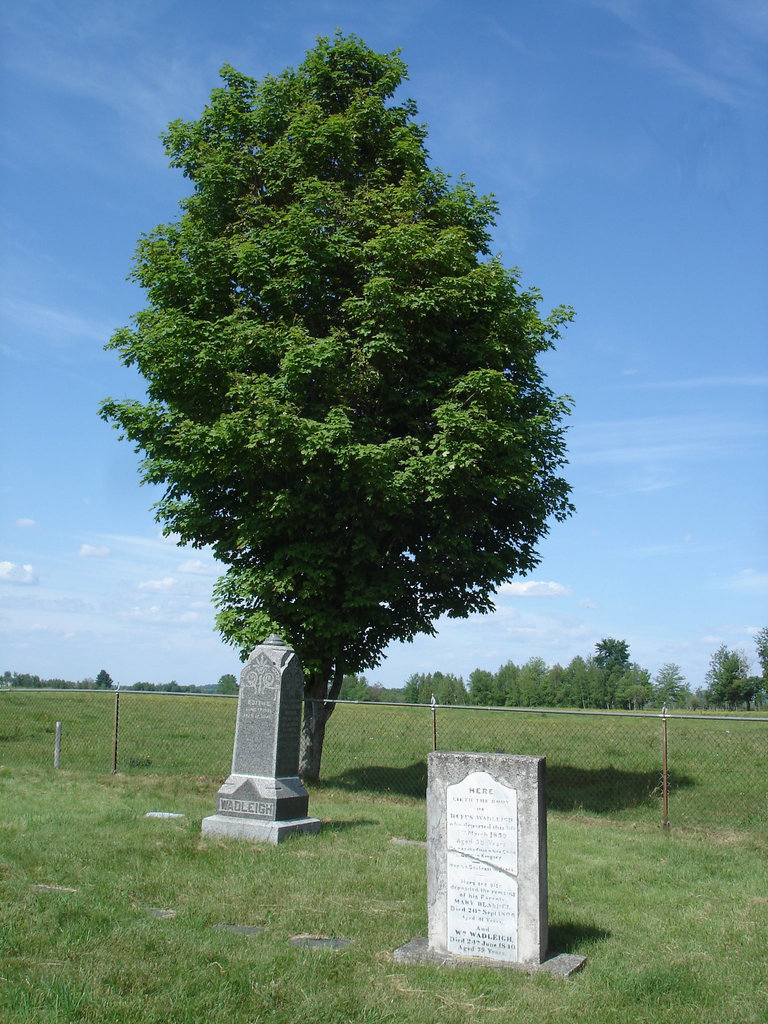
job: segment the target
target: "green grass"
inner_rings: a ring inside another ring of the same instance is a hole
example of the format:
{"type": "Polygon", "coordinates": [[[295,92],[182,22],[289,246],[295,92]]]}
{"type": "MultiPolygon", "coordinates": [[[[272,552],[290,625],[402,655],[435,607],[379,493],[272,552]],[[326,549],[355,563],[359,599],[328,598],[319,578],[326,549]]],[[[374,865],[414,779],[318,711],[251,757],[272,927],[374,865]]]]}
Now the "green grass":
{"type": "MultiPolygon", "coordinates": [[[[654,824],[662,820],[661,778],[662,768],[661,719],[657,716],[555,714],[438,708],[437,739],[439,749],[493,751],[547,756],[549,808],[654,824]]],[[[669,816],[673,825],[768,829],[768,720],[685,719],[672,715],[668,720],[669,816]]],[[[215,781],[229,774],[236,713],[236,699],[124,692],[120,696],[118,770],[131,774],[190,775],[215,781]]],[[[432,745],[432,714],[427,706],[339,705],[328,723],[321,776],[332,789],[392,796],[423,796],[426,784],[426,757],[432,745]]],[[[56,720],[63,723],[61,768],[104,773],[112,768],[116,694],[92,692],[18,692],[0,691],[0,764],[12,767],[52,765],[56,720]]]]}
{"type": "Polygon", "coordinates": [[[202,837],[200,819],[214,809],[216,784],[197,775],[166,777],[0,769],[0,1018],[10,1024],[163,1024],[213,1022],[368,1022],[514,1022],[531,1024],[634,1022],[638,1024],[764,1024],[768,1008],[765,950],[768,946],[768,839],[761,831],[687,830],[554,810],[549,815],[549,918],[553,949],[587,955],[586,969],[566,981],[482,968],[449,970],[394,964],[391,951],[427,929],[425,849],[391,842],[394,837],[425,840],[425,809],[420,800],[322,787],[311,790],[309,811],[325,822],[320,836],[301,836],[275,847],[202,837]],[[300,934],[345,938],[350,944],[338,951],[297,948],[289,940],[300,934]],[[260,934],[244,935],[215,929],[222,923],[263,927],[260,934]],[[182,811],[184,819],[146,819],[149,810],[182,811]],[[173,911],[175,916],[158,919],[150,908],[173,911]]]}

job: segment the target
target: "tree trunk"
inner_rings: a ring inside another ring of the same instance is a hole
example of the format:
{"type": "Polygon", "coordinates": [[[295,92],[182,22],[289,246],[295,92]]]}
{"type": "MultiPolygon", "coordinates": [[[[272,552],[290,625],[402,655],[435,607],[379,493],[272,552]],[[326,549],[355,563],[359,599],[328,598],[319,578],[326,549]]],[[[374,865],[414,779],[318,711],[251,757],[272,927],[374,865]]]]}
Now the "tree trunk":
{"type": "Polygon", "coordinates": [[[319,780],[322,753],[325,731],[325,726],[334,705],[326,705],[320,699],[305,699],[301,738],[299,766],[299,773],[302,779],[306,780],[315,781],[319,780]]]}
{"type": "Polygon", "coordinates": [[[302,779],[312,781],[319,781],[322,754],[326,724],[335,708],[335,701],[338,696],[343,678],[343,672],[337,668],[333,674],[332,682],[328,685],[325,677],[317,673],[312,674],[306,686],[303,715],[299,762],[299,774],[302,779]]]}

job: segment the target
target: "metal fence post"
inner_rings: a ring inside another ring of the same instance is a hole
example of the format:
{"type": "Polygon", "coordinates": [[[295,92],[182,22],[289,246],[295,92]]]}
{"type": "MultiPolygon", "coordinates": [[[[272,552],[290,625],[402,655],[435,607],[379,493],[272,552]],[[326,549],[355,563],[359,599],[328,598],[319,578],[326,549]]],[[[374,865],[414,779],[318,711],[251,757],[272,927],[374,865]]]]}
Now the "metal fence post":
{"type": "Polygon", "coordinates": [[[113,757],[113,763],[112,772],[113,774],[117,773],[118,757],[119,716],[119,682],[117,685],[115,703],[114,730],[113,757]]]}
{"type": "Polygon", "coordinates": [[[667,707],[665,702],[662,708],[662,777],[663,803],[663,827],[667,830],[670,826],[668,812],[668,787],[667,734],[667,707]]]}
{"type": "Polygon", "coordinates": [[[60,764],[61,741],[62,729],[62,723],[57,720],[55,730],[54,764],[54,769],[58,769],[60,764]]]}
{"type": "Polygon", "coordinates": [[[436,701],[434,692],[431,697],[432,728],[432,748],[433,752],[437,750],[437,738],[436,715],[436,701]]]}

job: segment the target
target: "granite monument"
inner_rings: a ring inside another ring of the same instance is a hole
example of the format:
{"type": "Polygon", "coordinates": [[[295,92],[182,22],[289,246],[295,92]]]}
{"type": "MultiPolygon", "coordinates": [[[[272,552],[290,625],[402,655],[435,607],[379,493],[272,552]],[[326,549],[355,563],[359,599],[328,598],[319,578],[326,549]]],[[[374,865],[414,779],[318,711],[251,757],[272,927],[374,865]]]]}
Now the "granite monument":
{"type": "Polygon", "coordinates": [[[297,655],[275,634],[252,652],[241,673],[231,773],[218,792],[216,813],[202,820],[202,834],[278,843],[293,834],[304,832],[317,833],[321,826],[319,819],[308,817],[308,794],[298,774],[301,719],[304,679],[297,655]]]}

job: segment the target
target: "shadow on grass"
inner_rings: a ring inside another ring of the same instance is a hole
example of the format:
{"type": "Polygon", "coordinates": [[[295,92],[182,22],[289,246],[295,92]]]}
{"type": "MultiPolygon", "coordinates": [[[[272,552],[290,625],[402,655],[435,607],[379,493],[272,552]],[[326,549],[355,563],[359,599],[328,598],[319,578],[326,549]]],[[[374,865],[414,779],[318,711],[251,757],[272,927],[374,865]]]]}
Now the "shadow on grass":
{"type": "Polygon", "coordinates": [[[358,828],[371,826],[380,824],[376,819],[354,819],[348,820],[324,819],[322,823],[323,830],[330,832],[345,831],[358,828]]]}
{"type": "MultiPolygon", "coordinates": [[[[659,772],[626,771],[612,766],[600,768],[585,769],[571,765],[547,765],[547,804],[550,809],[571,812],[579,810],[594,813],[608,813],[641,806],[653,806],[661,797],[659,772]]],[[[692,786],[692,780],[686,777],[676,777],[676,787],[692,786]]]]}
{"type": "MultiPolygon", "coordinates": [[[[599,768],[583,768],[570,765],[547,765],[547,802],[549,809],[569,812],[610,813],[641,806],[652,806],[661,798],[659,772],[628,771],[610,766],[599,768]]],[[[423,760],[401,768],[372,765],[351,768],[314,784],[350,791],[425,798],[427,782],[427,765],[423,760]]],[[[686,776],[676,775],[674,787],[678,790],[693,785],[693,780],[686,776]]]]}
{"type": "Polygon", "coordinates": [[[583,945],[606,941],[611,935],[610,931],[587,925],[583,925],[573,922],[566,922],[558,925],[549,924],[549,951],[552,956],[563,953],[583,954],[583,945]]]}
{"type": "Polygon", "coordinates": [[[373,793],[424,798],[426,794],[427,768],[425,761],[418,761],[406,767],[399,768],[387,766],[363,766],[349,769],[336,775],[323,780],[320,784],[328,787],[351,791],[368,791],[373,793]]]}

